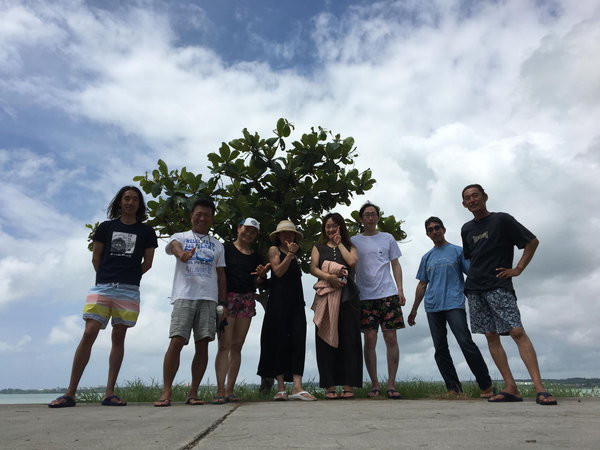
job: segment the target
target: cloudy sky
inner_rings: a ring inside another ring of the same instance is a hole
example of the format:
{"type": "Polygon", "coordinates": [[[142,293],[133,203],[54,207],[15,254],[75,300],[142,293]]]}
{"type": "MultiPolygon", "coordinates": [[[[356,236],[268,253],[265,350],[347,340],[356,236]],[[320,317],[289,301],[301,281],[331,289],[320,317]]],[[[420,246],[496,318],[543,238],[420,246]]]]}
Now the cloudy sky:
{"type": "MultiPolygon", "coordinates": [[[[104,220],[107,204],[118,189],[134,177],[155,168],[160,157],[168,164],[208,175],[206,155],[226,141],[239,137],[244,127],[268,136],[280,116],[296,124],[297,136],[317,124],[357,140],[359,170],[371,168],[378,184],[366,196],[355,198],[354,210],[368,198],[404,222],[408,237],[401,245],[405,292],[412,306],[419,258],[432,246],[423,229],[423,219],[436,214],[446,222],[448,240],[458,244],[460,226],[472,217],[460,204],[460,190],[468,183],[480,182],[489,193],[489,210],[510,212],[537,235],[541,243],[532,264],[515,282],[525,326],[536,347],[544,378],[600,377],[600,267],[598,199],[600,195],[600,9],[596,0],[443,0],[353,1],[331,0],[115,1],[0,1],[0,388],[44,388],[67,385],[74,350],[84,329],[80,310],[94,277],[84,224],[104,220]]],[[[142,279],[142,312],[137,326],[128,333],[126,356],[119,380],[161,381],[163,355],[168,343],[169,301],[174,262],[160,243],[152,270],[142,279]]],[[[399,379],[439,380],[425,315],[421,309],[417,326],[399,331],[401,353],[399,379]]],[[[257,382],[258,343],[263,314],[260,306],[244,349],[240,381],[257,382]]],[[[100,335],[81,386],[101,385],[106,382],[109,333],[100,335]]],[[[306,310],[309,323],[305,378],[317,379],[311,310],[306,310]]],[[[515,376],[528,377],[513,343],[505,341],[515,376]]],[[[186,347],[177,381],[188,382],[192,349],[186,347]]],[[[473,378],[453,343],[456,364],[464,380],[473,378]]],[[[306,303],[312,303],[312,276],[304,276],[306,303]]],[[[482,336],[477,336],[494,378],[498,378],[482,336]]],[[[205,381],[214,382],[214,342],[205,381]]],[[[384,350],[380,348],[380,373],[385,374],[384,350]]]]}

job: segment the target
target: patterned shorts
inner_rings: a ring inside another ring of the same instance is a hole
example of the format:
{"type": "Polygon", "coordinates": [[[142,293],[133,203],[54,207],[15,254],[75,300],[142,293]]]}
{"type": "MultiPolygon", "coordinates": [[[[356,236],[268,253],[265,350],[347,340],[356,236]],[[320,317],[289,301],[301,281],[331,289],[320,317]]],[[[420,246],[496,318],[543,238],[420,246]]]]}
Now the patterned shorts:
{"type": "Polygon", "coordinates": [[[499,288],[487,291],[469,291],[466,293],[468,301],[470,315],[471,329],[472,333],[476,333],[483,334],[487,332],[496,333],[502,335],[508,335],[510,330],[523,326],[521,320],[520,313],[517,304],[517,299],[514,291],[503,288],[499,288]]]}
{"type": "Polygon", "coordinates": [[[136,324],[140,309],[140,300],[139,287],[134,285],[115,283],[98,284],[91,288],[86,298],[86,303],[83,310],[83,320],[93,319],[101,323],[101,328],[105,329],[111,316],[112,318],[111,325],[124,325],[128,327],[132,327],[136,324]]]}
{"type": "Polygon", "coordinates": [[[227,305],[228,317],[234,318],[238,317],[245,318],[250,318],[256,315],[256,294],[252,293],[238,294],[240,293],[229,292],[227,295],[227,305]]]}
{"type": "Polygon", "coordinates": [[[405,327],[400,301],[398,295],[394,295],[385,298],[373,300],[364,300],[360,302],[361,308],[361,331],[365,331],[371,329],[377,330],[381,324],[382,330],[393,330],[400,329],[405,327]]]}

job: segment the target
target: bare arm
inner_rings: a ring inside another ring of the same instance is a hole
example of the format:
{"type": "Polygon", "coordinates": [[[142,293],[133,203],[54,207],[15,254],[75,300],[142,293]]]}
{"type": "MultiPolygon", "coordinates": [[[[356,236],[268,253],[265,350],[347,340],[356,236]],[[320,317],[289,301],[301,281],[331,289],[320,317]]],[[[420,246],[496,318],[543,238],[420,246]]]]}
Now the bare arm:
{"type": "Polygon", "coordinates": [[[147,272],[152,266],[155,250],[155,248],[148,248],[144,250],[143,260],[141,266],[141,273],[143,274],[147,272]]]}
{"type": "Polygon", "coordinates": [[[340,280],[337,275],[328,273],[320,269],[318,265],[320,254],[316,246],[313,246],[311,252],[310,273],[314,276],[321,280],[326,281],[334,288],[338,289],[343,287],[346,284],[340,280]]]}
{"type": "Polygon", "coordinates": [[[419,281],[419,282],[416,288],[415,294],[415,298],[412,309],[410,313],[408,318],[408,322],[410,326],[414,326],[416,324],[415,320],[417,313],[417,311],[424,297],[426,291],[427,283],[423,281],[419,281]]]}
{"type": "Polygon", "coordinates": [[[280,278],[286,273],[292,261],[295,257],[295,251],[299,250],[296,243],[291,243],[295,245],[295,250],[289,251],[282,260],[280,257],[280,251],[278,247],[274,246],[270,246],[268,253],[268,257],[271,268],[274,275],[280,278]]]}
{"type": "Polygon", "coordinates": [[[182,246],[180,242],[176,240],[172,240],[168,245],[172,254],[179,260],[185,263],[192,258],[194,254],[196,249],[195,247],[188,251],[184,251],[182,246]]]}
{"type": "Polygon", "coordinates": [[[495,277],[502,278],[509,278],[519,276],[524,270],[532,260],[537,248],[539,244],[539,240],[535,237],[534,239],[526,243],[524,247],[523,253],[520,259],[515,268],[498,268],[495,270],[499,273],[495,277]]]}
{"type": "Polygon", "coordinates": [[[404,306],[406,302],[406,299],[403,292],[403,282],[402,269],[400,264],[398,258],[391,261],[392,271],[397,288],[401,306],[404,306]]]}
{"type": "Polygon", "coordinates": [[[93,243],[92,256],[92,263],[95,271],[98,272],[101,259],[104,248],[104,244],[98,241],[94,241],[93,243]]]}

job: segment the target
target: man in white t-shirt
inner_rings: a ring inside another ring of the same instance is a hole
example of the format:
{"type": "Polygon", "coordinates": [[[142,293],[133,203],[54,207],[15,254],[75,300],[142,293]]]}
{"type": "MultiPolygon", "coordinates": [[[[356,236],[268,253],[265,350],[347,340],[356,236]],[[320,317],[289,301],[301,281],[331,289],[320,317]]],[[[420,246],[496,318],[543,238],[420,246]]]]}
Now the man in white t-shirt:
{"type": "Polygon", "coordinates": [[[192,329],[194,333],[195,353],[191,366],[192,378],[186,401],[190,405],[199,405],[204,403],[198,398],[198,389],[208,363],[208,343],[216,337],[216,305],[226,299],[226,286],[224,248],[221,242],[208,234],[214,220],[215,206],[211,200],[200,199],[193,204],[191,219],[192,229],[186,232],[173,234],[165,249],[167,254],[174,255],[177,260],[175,270],[171,299],[173,306],[169,335],[170,343],[165,355],[163,368],[164,386],[162,395],[154,405],[158,407],[171,406],[172,385],[179,366],[181,349],[189,342],[192,329]]]}
{"type": "Polygon", "coordinates": [[[356,283],[360,291],[361,309],[361,329],[364,334],[364,359],[372,384],[372,389],[367,395],[371,398],[379,396],[381,388],[377,373],[377,365],[376,346],[378,329],[381,327],[387,351],[388,374],[387,383],[387,397],[391,399],[400,399],[401,395],[395,388],[395,382],[399,361],[399,352],[396,330],[405,327],[401,306],[405,305],[402,281],[402,270],[398,259],[401,255],[398,245],[392,235],[376,230],[379,219],[379,207],[367,202],[358,212],[363,226],[363,233],[352,237],[352,242],[358,249],[358,262],[356,266],[356,283]]]}

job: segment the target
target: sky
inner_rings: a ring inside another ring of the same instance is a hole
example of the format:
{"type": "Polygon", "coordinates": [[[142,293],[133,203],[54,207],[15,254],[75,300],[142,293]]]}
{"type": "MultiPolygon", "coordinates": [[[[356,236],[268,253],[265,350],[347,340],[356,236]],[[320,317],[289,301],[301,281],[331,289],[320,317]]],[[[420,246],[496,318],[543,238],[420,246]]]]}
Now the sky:
{"type": "MultiPolygon", "coordinates": [[[[600,193],[600,6],[596,0],[508,0],[290,1],[286,0],[160,1],[0,1],[0,388],[48,388],[67,385],[73,354],[83,329],[82,306],[94,279],[85,224],[105,220],[108,203],[121,186],[154,169],[159,158],[172,167],[209,175],[207,154],[240,135],[243,127],[268,137],[282,116],[297,127],[293,139],[317,125],[355,139],[359,154],[354,163],[359,170],[371,169],[378,183],[365,195],[356,197],[351,207],[336,210],[345,215],[369,199],[403,221],[408,237],[400,243],[407,316],[413,301],[419,260],[432,246],[422,222],[432,214],[445,220],[448,241],[460,244],[460,226],[473,217],[461,204],[460,190],[469,183],[481,183],[489,195],[488,210],[509,212],[541,240],[535,258],[523,274],[514,281],[525,328],[534,343],[544,378],[600,377],[600,264],[598,200],[600,193]]],[[[174,258],[166,255],[161,240],[151,270],[141,280],[142,309],[137,326],[127,333],[125,359],[118,381],[162,382],[162,361],[167,345],[174,258]]],[[[401,355],[398,380],[440,380],[424,311],[420,308],[416,326],[398,331],[401,355]]],[[[256,383],[262,309],[259,305],[243,351],[239,382],[256,383]]],[[[100,334],[80,386],[105,385],[110,332],[100,334]]],[[[311,309],[313,276],[303,276],[308,325],[305,379],[318,380],[311,309]]],[[[513,341],[503,340],[515,377],[528,378],[513,341]]],[[[192,347],[186,347],[176,382],[189,383],[192,347]]],[[[454,361],[462,380],[474,379],[452,337],[454,361]]],[[[203,383],[214,383],[215,343],[209,345],[209,364],[203,383]]],[[[500,378],[481,335],[475,336],[494,378],[500,378]]],[[[378,345],[380,376],[387,376],[382,337],[378,345]]]]}

